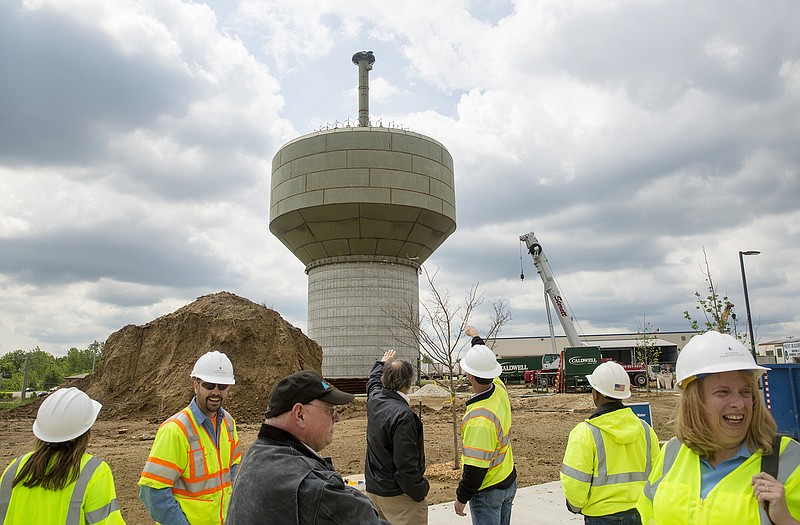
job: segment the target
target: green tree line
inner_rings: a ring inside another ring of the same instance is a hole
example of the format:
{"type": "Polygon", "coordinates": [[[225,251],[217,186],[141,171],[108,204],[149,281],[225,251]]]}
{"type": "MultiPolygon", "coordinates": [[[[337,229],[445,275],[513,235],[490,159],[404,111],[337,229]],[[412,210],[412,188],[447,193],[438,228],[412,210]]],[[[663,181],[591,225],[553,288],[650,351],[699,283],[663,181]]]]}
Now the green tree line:
{"type": "Polygon", "coordinates": [[[101,357],[105,344],[94,340],[86,349],[71,348],[65,356],[58,357],[37,347],[32,350],[15,350],[0,356],[0,391],[21,391],[25,372],[25,364],[27,358],[27,387],[31,387],[37,390],[46,390],[59,385],[63,383],[65,377],[92,372],[94,367],[101,357]]]}

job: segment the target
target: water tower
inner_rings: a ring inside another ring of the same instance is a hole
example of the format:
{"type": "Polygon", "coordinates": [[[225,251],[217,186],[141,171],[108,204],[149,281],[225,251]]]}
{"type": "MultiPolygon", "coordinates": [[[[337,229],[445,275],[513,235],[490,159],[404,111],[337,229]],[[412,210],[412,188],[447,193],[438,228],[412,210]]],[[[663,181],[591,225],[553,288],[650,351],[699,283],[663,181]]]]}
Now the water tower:
{"type": "Polygon", "coordinates": [[[371,51],[361,51],[351,57],[359,72],[358,126],[329,129],[302,136],[284,145],[273,158],[271,183],[270,230],[304,264],[308,279],[308,335],[323,347],[323,375],[343,386],[350,380],[363,382],[375,361],[386,350],[394,348],[403,359],[417,363],[418,348],[411,333],[388,313],[406,305],[412,305],[416,317],[419,298],[419,267],[456,228],[453,159],[443,145],[430,137],[398,128],[372,126],[369,117],[369,73],[376,59],[371,51]]]}

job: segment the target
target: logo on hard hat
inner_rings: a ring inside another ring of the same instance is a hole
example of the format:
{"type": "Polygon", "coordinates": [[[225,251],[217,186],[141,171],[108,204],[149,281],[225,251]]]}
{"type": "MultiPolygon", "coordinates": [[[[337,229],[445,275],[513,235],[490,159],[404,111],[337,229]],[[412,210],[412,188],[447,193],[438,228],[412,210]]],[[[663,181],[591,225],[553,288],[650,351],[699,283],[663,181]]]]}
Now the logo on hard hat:
{"type": "Polygon", "coordinates": [[[324,380],[322,380],[321,383],[323,387],[323,388],[327,390],[327,389],[331,388],[329,384],[324,380]]]}
{"type": "Polygon", "coordinates": [[[740,357],[740,352],[738,352],[731,347],[732,346],[727,346],[727,351],[723,352],[720,356],[720,358],[733,357],[740,357]]]}
{"type": "Polygon", "coordinates": [[[625,391],[625,386],[622,384],[616,384],[615,382],[613,389],[614,391],[623,392],[625,391]]]}

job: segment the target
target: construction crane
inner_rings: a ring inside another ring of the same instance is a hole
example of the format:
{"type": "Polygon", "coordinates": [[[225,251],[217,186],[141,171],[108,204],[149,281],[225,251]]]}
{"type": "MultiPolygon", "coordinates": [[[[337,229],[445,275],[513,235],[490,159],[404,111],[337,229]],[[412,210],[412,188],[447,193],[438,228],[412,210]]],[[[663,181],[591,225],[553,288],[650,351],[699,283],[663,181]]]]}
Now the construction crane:
{"type": "MultiPolygon", "coordinates": [[[[534,233],[530,232],[520,237],[520,241],[525,242],[544,287],[547,311],[551,340],[553,347],[553,354],[544,354],[541,367],[545,370],[555,370],[564,371],[563,354],[556,349],[553,327],[548,299],[552,303],[568,341],[570,348],[585,347],[589,346],[580,339],[573,320],[567,310],[567,304],[560,291],[555,280],[552,270],[539,242],[534,233]]],[[[648,379],[647,365],[643,364],[621,364],[631,378],[631,383],[646,387],[648,379]]],[[[599,348],[597,346],[597,352],[601,359],[599,348]]]]}
{"type": "MultiPolygon", "coordinates": [[[[567,310],[566,302],[561,293],[557,285],[553,272],[538,240],[532,231],[520,237],[520,241],[525,242],[529,252],[532,257],[534,265],[544,285],[545,297],[550,300],[558,317],[563,330],[571,347],[578,347],[583,346],[573,321],[567,310]]],[[[550,309],[548,305],[547,309],[548,315],[548,319],[550,319],[550,309]]],[[[551,336],[552,339],[552,322],[550,322],[551,336]]]]}

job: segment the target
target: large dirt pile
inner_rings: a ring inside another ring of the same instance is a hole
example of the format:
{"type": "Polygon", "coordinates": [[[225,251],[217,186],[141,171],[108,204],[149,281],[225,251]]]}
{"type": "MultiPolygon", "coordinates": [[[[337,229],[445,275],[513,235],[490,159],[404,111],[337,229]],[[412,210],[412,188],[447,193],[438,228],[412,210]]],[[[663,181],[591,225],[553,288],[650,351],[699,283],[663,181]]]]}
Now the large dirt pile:
{"type": "Polygon", "coordinates": [[[230,358],[234,366],[236,385],[232,387],[225,404],[238,422],[257,423],[263,420],[270,389],[283,376],[302,369],[321,371],[322,348],[298,329],[287,322],[275,311],[228,292],[221,292],[200,297],[192,303],[142,326],[129,325],[112,334],[106,342],[103,357],[95,373],[78,386],[104,405],[100,419],[120,418],[162,420],[184,407],[193,396],[190,372],[197,358],[209,350],[220,350],[230,358]]]}

